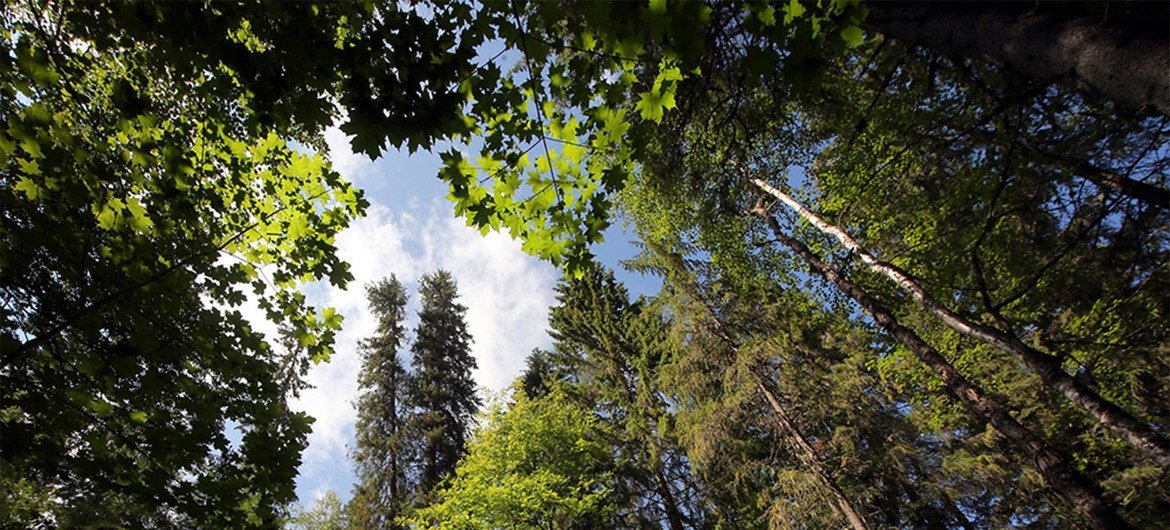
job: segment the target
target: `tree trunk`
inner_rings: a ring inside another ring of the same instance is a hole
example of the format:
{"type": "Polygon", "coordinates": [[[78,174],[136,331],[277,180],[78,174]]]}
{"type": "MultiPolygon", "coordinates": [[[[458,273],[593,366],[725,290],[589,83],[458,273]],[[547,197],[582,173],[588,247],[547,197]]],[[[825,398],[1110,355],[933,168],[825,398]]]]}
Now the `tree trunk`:
{"type": "Polygon", "coordinates": [[[867,292],[846,278],[838,271],[818,258],[802,243],[786,235],[768,210],[761,203],[752,211],[767,223],[777,240],[802,258],[814,272],[829,281],[856,301],[878,324],[912,352],[932,371],[936,373],[950,392],[973,413],[988,422],[1018,448],[1033,462],[1048,486],[1057,494],[1071,503],[1076,511],[1093,527],[1102,530],[1131,528],[1128,524],[1118,516],[1112,506],[1103,499],[1091,482],[1072,467],[1058,451],[1018,422],[1008,411],[986,396],[982,389],[974,385],[960,373],[937,351],[911,330],[901,325],[891,312],[880,304],[867,292]]]}
{"type": "Polygon", "coordinates": [[[984,57],[1027,77],[1043,80],[1067,80],[1080,91],[1103,96],[1119,104],[1136,109],[1153,109],[1170,116],[1170,55],[1167,51],[1165,6],[1155,3],[1113,7],[1115,12],[1096,15],[1073,11],[1074,7],[1048,6],[1031,2],[958,2],[910,1],[906,2],[866,2],[870,13],[864,23],[866,29],[952,55],[984,57]]]}
{"type": "MultiPolygon", "coordinates": [[[[801,451],[807,464],[830,491],[837,502],[838,509],[849,521],[854,530],[868,530],[868,525],[833,479],[825,470],[815,450],[803,435],[774,394],[763,383],[764,377],[752,369],[752,374],[756,379],[757,388],[765,397],[782,427],[790,434],[801,451]]],[[[717,334],[730,348],[739,349],[739,342],[730,335],[714,309],[705,299],[698,297],[715,324],[717,334]]]]}
{"type": "Polygon", "coordinates": [[[659,489],[659,493],[664,502],[664,507],[669,525],[672,530],[686,530],[676,501],[670,489],[668,482],[660,469],[655,469],[654,474],[659,489]]]}
{"type": "Polygon", "coordinates": [[[965,530],[976,530],[970,522],[955,505],[952,499],[943,492],[939,490],[939,503],[943,508],[939,509],[927,500],[923,500],[911,476],[906,473],[906,480],[901,482],[902,487],[910,501],[920,507],[916,511],[928,528],[952,528],[957,525],[965,530]]]}
{"type": "Polygon", "coordinates": [[[950,328],[965,336],[979,340],[1013,356],[1038,375],[1044,383],[1054,388],[1115,432],[1140,451],[1149,456],[1164,469],[1170,469],[1170,444],[1150,427],[1071,376],[1062,369],[1060,358],[1048,355],[1031,347],[1013,335],[996,328],[974,322],[959,315],[940,303],[906,272],[873,256],[842,229],[826,222],[791,197],[760,179],[751,180],[762,191],[779,200],[823,232],[834,237],[844,246],[854,253],[873,271],[891,279],[936,317],[950,328]]]}
{"type": "Polygon", "coordinates": [[[795,424],[783,406],[763,382],[761,374],[756,374],[758,388],[768,401],[776,417],[782,426],[789,434],[803,454],[803,459],[826,488],[830,490],[836,501],[838,508],[847,519],[854,530],[869,530],[866,522],[825,469],[815,450],[795,424]]]}
{"type": "MultiPolygon", "coordinates": [[[[951,528],[960,527],[966,530],[976,529],[942,487],[932,488],[932,493],[938,497],[938,503],[941,508],[935,506],[927,499],[920,515],[925,524],[924,528],[951,528]]],[[[895,464],[903,479],[901,484],[911,503],[918,504],[923,500],[916,487],[923,482],[929,482],[934,479],[924,471],[912,457],[895,464]]],[[[881,392],[872,393],[873,399],[884,408],[890,408],[892,404],[881,392]]]]}
{"type": "MultiPolygon", "coordinates": [[[[1102,190],[1110,190],[1148,205],[1164,210],[1170,209],[1170,191],[1157,185],[1140,181],[1114,171],[1099,167],[1084,159],[1080,159],[1066,155],[1048,152],[1022,138],[1019,143],[1030,151],[1045,159],[1054,165],[1072,174],[1086,179],[1102,190]]],[[[968,131],[967,135],[973,139],[987,143],[993,142],[995,136],[992,132],[977,128],[968,131]]]]}

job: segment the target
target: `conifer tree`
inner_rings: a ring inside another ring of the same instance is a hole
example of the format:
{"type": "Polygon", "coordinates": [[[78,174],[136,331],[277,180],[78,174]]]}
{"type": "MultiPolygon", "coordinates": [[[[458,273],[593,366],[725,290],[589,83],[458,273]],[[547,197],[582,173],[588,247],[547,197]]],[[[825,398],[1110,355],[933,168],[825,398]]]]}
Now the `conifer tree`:
{"type": "Polygon", "coordinates": [[[529,399],[538,399],[548,393],[557,375],[554,371],[554,367],[551,361],[549,352],[537,348],[532,350],[526,358],[526,367],[520,378],[520,388],[529,399]]]}
{"type": "MultiPolygon", "coordinates": [[[[658,382],[659,366],[674,353],[676,344],[668,339],[668,320],[652,299],[630,300],[629,293],[610,271],[596,266],[587,270],[581,278],[563,281],[556,287],[558,304],[550,309],[550,334],[555,339],[554,350],[544,358],[552,367],[545,372],[565,374],[566,392],[581,406],[595,411],[611,445],[615,466],[615,486],[623,500],[622,512],[626,521],[638,521],[635,527],[680,529],[702,526],[712,519],[706,497],[671,429],[672,414],[658,382]]],[[[526,385],[534,364],[530,359],[530,371],[525,376],[526,385]]]]}
{"type": "Polygon", "coordinates": [[[477,364],[470,351],[471,339],[465,319],[466,307],[456,302],[458,296],[456,284],[448,271],[440,270],[422,278],[420,288],[422,306],[412,348],[414,381],[412,400],[417,412],[411,423],[419,437],[419,486],[421,492],[429,492],[444,479],[452,474],[469,438],[474,417],[481,405],[471,373],[477,364]]]}
{"type": "Polygon", "coordinates": [[[397,353],[405,338],[404,319],[407,293],[397,278],[392,276],[366,287],[371,311],[378,320],[377,332],[359,345],[363,363],[358,383],[363,391],[357,401],[356,446],[352,456],[356,462],[359,482],[348,508],[354,526],[360,528],[397,528],[393,521],[409,503],[414,493],[415,479],[409,471],[415,459],[415,441],[408,428],[413,409],[409,390],[411,377],[405,370],[397,353]]]}

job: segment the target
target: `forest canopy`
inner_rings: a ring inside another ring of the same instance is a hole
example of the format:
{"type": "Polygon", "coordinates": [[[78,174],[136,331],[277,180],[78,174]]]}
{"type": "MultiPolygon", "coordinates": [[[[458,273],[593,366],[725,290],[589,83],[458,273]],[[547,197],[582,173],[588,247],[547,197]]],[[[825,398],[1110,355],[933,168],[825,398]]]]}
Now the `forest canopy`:
{"type": "MultiPolygon", "coordinates": [[[[356,152],[377,158],[386,148],[426,149],[451,141],[440,172],[456,214],[483,231],[500,230],[566,271],[550,321],[555,348],[534,353],[512,403],[491,408],[470,441],[468,427],[480,404],[466,381],[433,376],[428,388],[387,393],[441,396],[454,384],[464,400],[416,420],[451,444],[431,444],[419,494],[368,521],[419,528],[459,519],[475,529],[513,525],[491,517],[527,511],[533,528],[966,527],[1151,527],[1165,521],[1170,506],[1169,179],[1170,6],[1156,2],[948,3],[823,1],[651,2],[90,3],[15,1],[0,10],[0,515],[3,526],[272,527],[285,521],[311,418],[289,408],[311,364],[329,360],[342,320],[335,310],[310,306],[302,288],[315,281],[344,287],[352,278],[334,239],[369,206],[361,191],[334,170],[324,150],[324,129],[338,126],[356,152]],[[645,245],[630,267],[664,278],[662,293],[633,301],[589,250],[620,218],[645,245]],[[502,487],[494,514],[476,513],[477,480],[515,486],[531,478],[547,495],[534,501],[502,487]],[[239,311],[247,299],[258,303],[281,336],[259,334],[239,311]],[[545,461],[531,455],[569,442],[574,450],[545,461]]],[[[435,300],[434,335],[418,334],[411,373],[442,374],[461,340],[453,285],[438,272],[421,296],[435,300]]],[[[387,327],[367,346],[398,363],[402,287],[390,282],[369,292],[387,327]]]]}

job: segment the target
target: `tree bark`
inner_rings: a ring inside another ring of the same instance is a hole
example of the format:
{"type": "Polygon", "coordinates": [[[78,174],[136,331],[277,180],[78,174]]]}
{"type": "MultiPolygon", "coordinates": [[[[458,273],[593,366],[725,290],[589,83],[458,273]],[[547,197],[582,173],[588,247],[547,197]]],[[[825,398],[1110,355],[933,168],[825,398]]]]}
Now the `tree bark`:
{"type": "MultiPolygon", "coordinates": [[[[813,472],[830,491],[837,502],[837,508],[849,521],[854,530],[869,530],[866,521],[853,506],[844,493],[824,468],[815,450],[803,435],[774,394],[763,383],[764,377],[752,369],[752,375],[756,380],[757,388],[765,397],[782,427],[790,434],[801,451],[807,464],[813,472]]],[[[701,297],[697,297],[715,324],[717,336],[729,347],[737,350],[740,345],[729,333],[711,305],[701,297]]]]}
{"type": "MultiPolygon", "coordinates": [[[[1110,190],[1148,205],[1164,210],[1170,209],[1170,191],[1155,184],[1140,181],[1114,171],[1099,167],[1084,159],[1048,152],[1026,140],[1020,140],[1020,144],[1030,151],[1047,160],[1059,168],[1089,181],[1102,190],[1110,190]]],[[[994,134],[986,130],[977,128],[967,132],[968,136],[979,141],[990,142],[994,139],[994,134]]]]}
{"type": "Polygon", "coordinates": [[[1027,77],[1043,80],[1065,79],[1082,92],[1100,95],[1121,105],[1136,109],[1152,109],[1170,116],[1170,64],[1164,6],[1154,3],[1132,7],[1124,16],[1106,13],[1095,15],[1075,11],[1067,6],[1048,6],[1031,2],[960,2],[908,1],[904,2],[866,2],[870,12],[864,23],[866,29],[952,55],[984,57],[1027,77]]]}
{"type": "Polygon", "coordinates": [[[664,507],[669,525],[672,530],[685,530],[680,511],[676,501],[670,489],[668,482],[660,469],[655,469],[654,474],[659,489],[659,493],[663,500],[665,505],[664,507]]]}
{"type": "Polygon", "coordinates": [[[1143,453],[1151,458],[1164,469],[1170,469],[1170,444],[1149,426],[1073,377],[1063,370],[1060,359],[1036,350],[1013,335],[997,328],[974,322],[954,312],[939,302],[906,272],[895,266],[877,259],[842,229],[825,221],[784,192],[757,178],[751,181],[758,189],[779,200],[824,233],[832,236],[861,259],[871,270],[892,280],[917,301],[930,313],[950,328],[963,335],[986,343],[1014,357],[1038,375],[1044,383],[1054,388],[1143,453]]]}
{"type": "Polygon", "coordinates": [[[939,509],[928,501],[924,502],[917,490],[913,480],[909,480],[902,481],[903,489],[912,503],[920,505],[920,514],[928,528],[953,528],[957,525],[965,530],[975,530],[975,528],[962,512],[956,507],[953,500],[942,491],[936,492],[939,497],[939,503],[943,508],[939,509]]]}
{"type": "Polygon", "coordinates": [[[1057,494],[1071,503],[1074,508],[1092,527],[1102,530],[1131,528],[1101,496],[1092,482],[1074,469],[1057,450],[1018,422],[1013,416],[960,373],[936,350],[911,330],[900,324],[891,311],[878,303],[871,295],[812,253],[807,246],[785,234],[773,215],[760,203],[752,211],[765,221],[778,241],[803,259],[815,273],[829,281],[857,302],[878,324],[912,352],[932,371],[936,373],[950,393],[975,414],[989,423],[1032,461],[1048,486],[1057,494]]]}
{"type": "Polygon", "coordinates": [[[803,455],[807,465],[820,480],[825,487],[829,489],[836,501],[838,508],[847,519],[854,530],[868,530],[868,526],[861,514],[855,509],[844,493],[825,469],[816,451],[799,430],[783,406],[763,382],[761,374],[754,374],[757,379],[757,388],[765,396],[782,427],[787,431],[803,455]]]}

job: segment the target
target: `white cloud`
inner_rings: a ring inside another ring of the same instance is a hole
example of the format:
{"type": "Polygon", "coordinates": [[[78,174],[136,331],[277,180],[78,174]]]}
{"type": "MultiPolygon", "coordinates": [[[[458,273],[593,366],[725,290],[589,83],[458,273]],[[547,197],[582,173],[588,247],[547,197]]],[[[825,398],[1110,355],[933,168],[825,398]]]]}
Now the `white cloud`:
{"type": "Polygon", "coordinates": [[[373,160],[363,155],[353,154],[348,136],[338,128],[332,127],[325,131],[324,136],[332,164],[335,170],[352,182],[361,182],[371,175],[375,164],[373,160]]]}
{"type": "MultiPolygon", "coordinates": [[[[422,275],[441,268],[450,271],[458,285],[461,303],[468,307],[467,322],[473,339],[472,350],[479,366],[474,375],[478,384],[494,392],[507,386],[522,371],[525,355],[533,348],[549,345],[546,329],[548,307],[554,302],[552,289],[557,277],[556,269],[520,251],[520,243],[498,233],[485,237],[452,216],[447,202],[434,201],[425,209],[417,207],[397,212],[375,203],[365,216],[336,238],[340,257],[350,263],[354,279],[347,290],[310,288],[310,301],[319,306],[334,306],[345,318],[343,328],[337,337],[336,352],[330,362],[313,367],[307,379],[315,388],[306,390],[293,406],[317,418],[304,456],[301,483],[305,487],[325,481],[345,498],[349,484],[337,484],[338,467],[351,467],[346,457],[347,444],[351,444],[355,414],[352,404],[357,394],[357,375],[361,365],[356,341],[372,334],[377,323],[367,312],[364,285],[395,273],[411,294],[408,329],[414,326],[418,309],[417,283],[422,275]]],[[[352,164],[346,157],[335,157],[334,164],[352,164]]]]}

